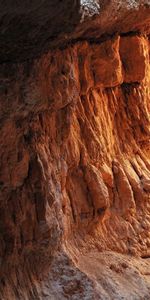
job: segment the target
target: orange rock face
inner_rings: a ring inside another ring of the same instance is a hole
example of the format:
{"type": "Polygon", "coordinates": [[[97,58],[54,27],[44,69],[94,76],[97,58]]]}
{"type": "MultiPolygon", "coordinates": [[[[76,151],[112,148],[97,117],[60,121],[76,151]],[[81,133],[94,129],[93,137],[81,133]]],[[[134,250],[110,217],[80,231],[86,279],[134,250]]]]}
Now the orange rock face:
{"type": "Polygon", "coordinates": [[[0,273],[1,281],[0,294],[2,299],[60,299],[55,293],[56,287],[54,283],[61,273],[59,285],[64,287],[60,292],[62,299],[79,299],[101,299],[84,273],[77,271],[79,255],[95,249],[116,251],[120,253],[144,256],[149,256],[150,238],[150,103],[150,89],[149,42],[147,37],[136,35],[119,36],[100,43],[79,42],[65,49],[52,51],[33,62],[29,69],[29,63],[20,64],[14,67],[13,75],[8,72],[2,80],[0,110],[1,127],[0,136],[0,242],[1,266],[0,273]],[[76,276],[73,281],[66,284],[64,274],[68,276],[76,276]],[[89,298],[86,298],[86,289],[83,283],[89,288],[88,294],[89,298]],[[50,288],[47,292],[46,285],[50,288]]]}
{"type": "Polygon", "coordinates": [[[124,82],[129,83],[136,82],[140,82],[144,79],[146,75],[147,63],[149,55],[148,51],[147,42],[145,38],[143,37],[133,36],[131,37],[124,37],[121,39],[120,48],[120,54],[122,61],[124,77],[124,82]]]}
{"type": "Polygon", "coordinates": [[[117,39],[107,41],[99,45],[93,45],[92,49],[91,62],[91,68],[93,72],[94,82],[94,87],[97,88],[104,88],[117,86],[123,82],[122,71],[122,66],[119,53],[120,37],[116,38],[117,39]]]}

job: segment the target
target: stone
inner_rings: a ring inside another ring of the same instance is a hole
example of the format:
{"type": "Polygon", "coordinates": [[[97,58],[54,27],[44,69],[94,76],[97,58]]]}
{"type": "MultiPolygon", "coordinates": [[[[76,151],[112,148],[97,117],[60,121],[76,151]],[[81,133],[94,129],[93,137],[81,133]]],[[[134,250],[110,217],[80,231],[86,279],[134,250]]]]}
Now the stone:
{"type": "Polygon", "coordinates": [[[104,88],[116,86],[122,84],[123,80],[122,71],[122,67],[119,53],[120,37],[109,40],[108,40],[108,41],[104,42],[99,45],[94,45],[90,48],[92,48],[91,52],[91,68],[94,80],[94,86],[97,88],[104,88]]]}
{"type": "Polygon", "coordinates": [[[85,299],[149,299],[150,285],[148,279],[150,235],[150,186],[149,182],[150,170],[149,152],[150,146],[150,107],[149,103],[150,85],[149,45],[148,40],[150,29],[149,1],[82,1],[81,6],[79,1],[33,1],[28,3],[8,0],[0,2],[0,61],[1,65],[0,70],[0,299],[6,300],[85,299]]]}
{"type": "Polygon", "coordinates": [[[147,41],[142,37],[134,36],[130,36],[132,37],[122,37],[120,41],[120,54],[123,67],[124,78],[124,82],[128,83],[135,82],[141,82],[145,77],[147,69],[147,59],[148,55],[147,46],[147,41]]]}

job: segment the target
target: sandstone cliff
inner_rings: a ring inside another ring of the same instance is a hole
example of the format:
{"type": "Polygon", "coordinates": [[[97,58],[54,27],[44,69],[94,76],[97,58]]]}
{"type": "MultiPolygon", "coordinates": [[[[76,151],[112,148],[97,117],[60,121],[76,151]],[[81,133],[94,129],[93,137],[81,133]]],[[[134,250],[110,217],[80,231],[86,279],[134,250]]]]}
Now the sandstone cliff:
{"type": "Polygon", "coordinates": [[[33,0],[25,9],[23,3],[7,1],[8,5],[2,3],[1,23],[0,76],[0,268],[0,300],[75,299],[150,299],[150,124],[150,12],[149,1],[96,1],[91,5],[90,1],[83,1],[82,7],[78,1],[65,1],[54,5],[50,0],[36,5],[33,0]]]}

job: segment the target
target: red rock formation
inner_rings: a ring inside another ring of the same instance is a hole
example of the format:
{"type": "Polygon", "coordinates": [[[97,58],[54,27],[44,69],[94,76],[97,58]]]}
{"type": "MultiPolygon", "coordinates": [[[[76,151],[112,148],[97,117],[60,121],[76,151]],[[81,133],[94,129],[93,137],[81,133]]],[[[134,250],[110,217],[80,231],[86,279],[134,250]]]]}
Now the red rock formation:
{"type": "MultiPolygon", "coordinates": [[[[1,299],[86,299],[118,299],[122,296],[138,299],[137,289],[129,294],[120,289],[120,297],[117,293],[117,287],[111,288],[102,287],[103,277],[100,281],[101,288],[97,286],[89,270],[92,263],[90,253],[94,256],[92,274],[97,277],[95,269],[96,255],[102,259],[101,251],[114,251],[124,254],[149,257],[150,253],[150,107],[149,99],[150,88],[149,46],[148,31],[139,21],[141,32],[123,35],[117,34],[104,40],[79,41],[60,49],[54,49],[34,60],[10,65],[6,63],[1,65],[0,75],[0,167],[0,265],[0,295],[1,299]]],[[[132,266],[124,261],[120,267],[113,265],[108,253],[108,264],[110,260],[110,269],[117,273],[132,266]]],[[[149,299],[150,284],[144,282],[145,287],[143,299],[149,299]]],[[[131,270],[131,282],[134,277],[131,270]]],[[[102,269],[102,260],[99,265],[102,269]]]]}

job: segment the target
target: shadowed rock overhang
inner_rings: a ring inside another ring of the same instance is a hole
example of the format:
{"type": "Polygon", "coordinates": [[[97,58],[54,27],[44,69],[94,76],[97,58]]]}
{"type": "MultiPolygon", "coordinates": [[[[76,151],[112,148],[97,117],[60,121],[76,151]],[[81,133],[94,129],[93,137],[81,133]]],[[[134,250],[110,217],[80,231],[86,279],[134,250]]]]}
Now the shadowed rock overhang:
{"type": "Polygon", "coordinates": [[[78,40],[83,40],[104,39],[108,36],[116,33],[137,32],[140,30],[149,33],[150,15],[150,0],[130,1],[127,0],[123,1],[106,1],[96,0],[92,1],[78,0],[66,0],[62,1],[58,0],[55,1],[51,0],[37,0],[27,1],[7,0],[5,1],[0,1],[0,62],[8,62],[26,60],[38,56],[52,47],[56,47],[65,46],[78,40]]]}

